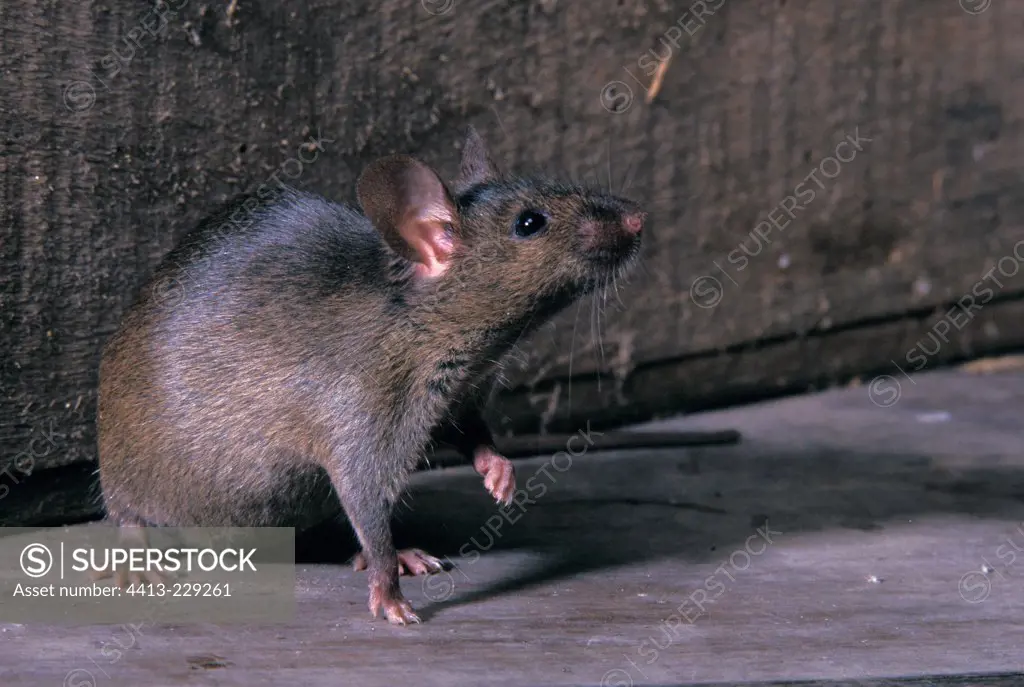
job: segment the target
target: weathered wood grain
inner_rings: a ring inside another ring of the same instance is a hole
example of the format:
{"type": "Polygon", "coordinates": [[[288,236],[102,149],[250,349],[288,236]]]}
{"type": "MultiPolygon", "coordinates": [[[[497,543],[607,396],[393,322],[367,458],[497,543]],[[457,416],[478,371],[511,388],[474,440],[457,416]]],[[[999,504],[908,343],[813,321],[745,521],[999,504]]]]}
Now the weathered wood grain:
{"type": "Polygon", "coordinates": [[[890,407],[875,405],[864,388],[843,389],[657,423],[646,430],[739,428],[745,442],[731,446],[594,453],[566,460],[545,456],[516,463],[521,485],[533,477],[547,489],[503,521],[470,467],[417,474],[409,507],[398,520],[399,543],[448,556],[456,566],[449,577],[403,580],[403,589],[427,622],[412,628],[392,628],[367,616],[365,577],[344,565],[354,550],[350,534],[326,527],[299,541],[298,620],[273,626],[205,625],[144,626],[132,635],[115,626],[0,625],[0,682],[11,687],[32,687],[94,677],[97,685],[396,685],[413,681],[425,685],[688,685],[1012,685],[1024,669],[1018,631],[1024,606],[1024,463],[1020,451],[1020,415],[1024,402],[1024,372],[980,375],[942,372],[913,376],[890,407]],[[770,546],[756,533],[768,525],[770,546]]]}
{"type": "MultiPolygon", "coordinates": [[[[284,170],[297,185],[351,201],[354,176],[371,157],[397,150],[418,154],[453,173],[461,128],[472,122],[511,168],[560,170],[628,190],[652,209],[645,270],[619,289],[624,309],[608,309],[598,323],[589,302],[541,332],[522,354],[526,368],[512,373],[513,396],[495,409],[509,429],[577,425],[593,415],[675,407],[710,407],[733,399],[842,378],[886,364],[887,355],[852,351],[854,340],[821,335],[950,305],[971,289],[1020,240],[1024,101],[1019,86],[1024,5],[1002,1],[973,16],[956,3],[725,0],[697,25],[689,8],[672,3],[457,2],[447,13],[439,1],[386,0],[376,5],[325,0],[306,3],[240,2],[227,18],[227,3],[170,0],[167,26],[152,23],[152,3],[128,0],[68,3],[9,0],[1,8],[0,113],[0,454],[15,456],[52,420],[68,439],[39,460],[49,467],[94,458],[95,371],[101,345],[162,255],[202,216],[235,193],[256,188],[284,170]],[[866,140],[799,212],[759,248],[751,233],[851,134],[866,140]],[[656,97],[648,104],[633,77],[648,83],[641,57],[674,26],[684,26],[656,97]],[[582,407],[551,396],[551,385],[568,377],[570,353],[575,374],[604,373],[602,392],[582,407]],[[775,349],[786,374],[744,363],[748,375],[733,375],[734,352],[780,338],[799,342],[775,349]],[[714,308],[699,307],[689,293],[696,278],[718,278],[723,297],[714,308]],[[665,375],[655,394],[643,371],[692,355],[709,362],[665,375]],[[614,80],[633,88],[634,101],[619,114],[604,107],[625,104],[603,89],[614,80]],[[115,51],[131,60],[114,75],[103,61],[115,51]],[[295,162],[309,136],[322,136],[323,151],[307,151],[295,162]],[[131,55],[126,36],[152,26],[131,55]],[[739,267],[740,245],[756,254],[739,267]],[[815,358],[795,357],[828,343],[815,358]]],[[[1011,319],[975,333],[970,350],[984,354],[1020,339],[1011,319]]],[[[1020,297],[1024,284],[1020,275],[1001,279],[1000,298],[1020,297]]],[[[901,334],[878,339],[880,349],[899,345],[901,334]]]]}

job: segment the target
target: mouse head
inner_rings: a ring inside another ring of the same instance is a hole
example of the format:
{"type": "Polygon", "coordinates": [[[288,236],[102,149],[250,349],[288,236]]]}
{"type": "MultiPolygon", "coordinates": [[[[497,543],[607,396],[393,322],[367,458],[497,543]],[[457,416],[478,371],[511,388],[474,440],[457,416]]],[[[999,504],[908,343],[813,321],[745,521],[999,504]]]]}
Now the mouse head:
{"type": "Polygon", "coordinates": [[[542,314],[551,314],[630,267],[638,254],[645,215],[634,202],[582,186],[540,178],[506,178],[491,161],[481,137],[470,128],[464,147],[459,178],[449,187],[432,168],[414,158],[398,155],[382,158],[366,167],[356,187],[362,209],[393,250],[413,266],[413,285],[436,295],[439,301],[457,300],[463,314],[496,327],[495,317],[509,324],[542,314]]]}

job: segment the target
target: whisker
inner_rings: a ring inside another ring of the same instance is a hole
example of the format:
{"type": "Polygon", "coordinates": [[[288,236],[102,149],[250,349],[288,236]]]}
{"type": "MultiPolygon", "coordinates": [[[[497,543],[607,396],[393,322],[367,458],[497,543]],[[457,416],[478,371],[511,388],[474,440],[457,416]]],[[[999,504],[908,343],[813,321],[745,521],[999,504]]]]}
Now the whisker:
{"type": "Polygon", "coordinates": [[[569,364],[568,373],[568,394],[567,392],[569,414],[571,414],[572,406],[572,379],[574,346],[576,335],[579,314],[582,304],[582,300],[578,302],[577,311],[574,320],[573,332],[571,339],[569,364]]]}
{"type": "Polygon", "coordinates": [[[688,202],[696,199],[700,197],[702,193],[698,193],[687,196],[685,195],[665,196],[661,196],[653,198],[640,200],[641,203],[648,205],[654,205],[658,203],[679,201],[688,202]]]}
{"type": "Polygon", "coordinates": [[[635,149],[631,154],[630,161],[628,165],[626,174],[622,188],[620,192],[624,194],[630,187],[632,185],[636,169],[634,165],[636,154],[635,149]]]}
{"type": "Polygon", "coordinates": [[[607,192],[612,195],[613,191],[613,187],[611,167],[611,140],[610,138],[606,141],[607,171],[608,179],[608,183],[607,192]]]}
{"type": "Polygon", "coordinates": [[[495,115],[496,119],[503,134],[506,140],[508,139],[508,135],[507,131],[504,126],[499,114],[496,106],[492,105],[491,104],[491,108],[495,115]]]}
{"type": "MultiPolygon", "coordinates": [[[[598,303],[596,290],[591,299],[591,330],[592,346],[595,348],[599,348],[600,341],[597,332],[597,305],[598,303]]],[[[600,369],[598,369],[597,378],[598,391],[600,394],[601,388],[601,382],[600,369]]]]}
{"type": "Polygon", "coordinates": [[[511,344],[510,348],[515,348],[525,333],[528,329],[535,314],[531,314],[530,318],[527,320],[526,324],[521,331],[514,342],[511,344]]]}
{"type": "Polygon", "coordinates": [[[619,292],[616,279],[618,271],[612,273],[612,283],[616,298],[620,306],[625,310],[625,305],[622,300],[619,292]]]}
{"type": "MultiPolygon", "coordinates": [[[[601,362],[601,369],[605,369],[605,355],[603,345],[601,326],[601,316],[603,311],[602,302],[597,300],[597,326],[598,340],[601,362]]],[[[607,282],[605,277],[604,283],[601,288],[602,296],[602,300],[606,305],[607,293],[607,282]]]]}
{"type": "Polygon", "coordinates": [[[646,276],[650,276],[655,273],[652,272],[652,268],[647,261],[639,261],[637,264],[637,268],[643,272],[646,276]]]}
{"type": "Polygon", "coordinates": [[[597,165],[587,170],[587,174],[584,178],[584,180],[588,186],[591,186],[599,189],[603,189],[603,184],[601,180],[597,165]]]}

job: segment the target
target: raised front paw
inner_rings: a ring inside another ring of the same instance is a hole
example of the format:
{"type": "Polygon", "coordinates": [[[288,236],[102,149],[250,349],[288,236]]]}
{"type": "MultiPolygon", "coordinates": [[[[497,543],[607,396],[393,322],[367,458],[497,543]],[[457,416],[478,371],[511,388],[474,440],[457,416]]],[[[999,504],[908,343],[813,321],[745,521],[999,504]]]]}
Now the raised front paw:
{"type": "Polygon", "coordinates": [[[484,479],[484,484],[489,493],[500,503],[504,505],[510,505],[515,491],[515,473],[513,465],[508,459],[488,448],[477,449],[474,459],[474,468],[484,479]]]}

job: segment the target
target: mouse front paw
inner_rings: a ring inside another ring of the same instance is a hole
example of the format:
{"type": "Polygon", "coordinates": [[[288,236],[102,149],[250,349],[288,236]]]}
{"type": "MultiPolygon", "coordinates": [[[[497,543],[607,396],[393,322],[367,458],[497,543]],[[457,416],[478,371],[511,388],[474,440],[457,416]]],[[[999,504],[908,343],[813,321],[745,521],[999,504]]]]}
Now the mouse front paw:
{"type": "Polygon", "coordinates": [[[474,468],[484,479],[484,484],[489,493],[502,505],[510,505],[516,488],[514,467],[511,461],[489,448],[479,448],[474,457],[474,468]]]}

